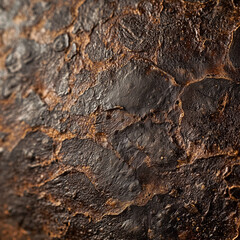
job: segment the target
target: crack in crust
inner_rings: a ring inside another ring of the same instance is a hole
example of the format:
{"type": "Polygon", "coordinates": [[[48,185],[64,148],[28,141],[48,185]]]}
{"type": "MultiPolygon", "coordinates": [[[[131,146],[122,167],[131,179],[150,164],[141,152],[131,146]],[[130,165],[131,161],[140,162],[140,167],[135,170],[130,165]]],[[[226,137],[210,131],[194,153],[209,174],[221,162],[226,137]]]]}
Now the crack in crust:
{"type": "Polygon", "coordinates": [[[0,235],[7,239],[117,239],[194,239],[238,239],[240,224],[239,210],[240,198],[239,168],[240,91],[239,77],[240,69],[240,10],[238,1],[208,0],[184,0],[180,1],[164,0],[87,0],[75,1],[5,0],[0,3],[0,220],[0,235]]]}

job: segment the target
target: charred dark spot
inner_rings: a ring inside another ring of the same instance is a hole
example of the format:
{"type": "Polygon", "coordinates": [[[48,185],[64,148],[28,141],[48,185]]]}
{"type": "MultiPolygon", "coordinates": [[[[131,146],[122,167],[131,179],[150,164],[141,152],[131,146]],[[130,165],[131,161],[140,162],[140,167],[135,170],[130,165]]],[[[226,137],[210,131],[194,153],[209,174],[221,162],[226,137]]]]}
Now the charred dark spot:
{"type": "Polygon", "coordinates": [[[234,32],[233,37],[233,38],[229,53],[230,58],[235,68],[239,68],[240,66],[240,61],[239,57],[240,51],[240,30],[239,28],[234,32]]]}
{"type": "Polygon", "coordinates": [[[230,193],[235,199],[239,200],[240,198],[240,187],[234,187],[230,189],[230,193]]]}

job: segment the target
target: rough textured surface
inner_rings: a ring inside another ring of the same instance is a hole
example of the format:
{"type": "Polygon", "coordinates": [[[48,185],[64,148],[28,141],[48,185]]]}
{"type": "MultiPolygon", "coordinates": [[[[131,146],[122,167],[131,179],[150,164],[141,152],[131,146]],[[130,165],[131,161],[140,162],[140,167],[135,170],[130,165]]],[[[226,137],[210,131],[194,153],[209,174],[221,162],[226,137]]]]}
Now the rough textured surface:
{"type": "Polygon", "coordinates": [[[77,0],[70,1],[17,0],[1,0],[0,6],[0,239],[7,240],[79,240],[151,240],[235,240],[240,239],[240,139],[240,3],[235,0],[77,0]]]}

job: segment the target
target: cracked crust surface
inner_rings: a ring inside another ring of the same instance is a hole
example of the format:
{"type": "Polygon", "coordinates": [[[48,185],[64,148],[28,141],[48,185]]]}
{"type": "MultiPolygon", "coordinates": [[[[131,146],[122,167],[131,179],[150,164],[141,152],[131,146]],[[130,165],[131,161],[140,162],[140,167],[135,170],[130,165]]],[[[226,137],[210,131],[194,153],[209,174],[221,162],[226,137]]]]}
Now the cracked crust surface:
{"type": "Polygon", "coordinates": [[[78,1],[4,0],[0,2],[0,194],[0,239],[35,240],[62,239],[111,240],[148,240],[192,240],[214,239],[219,240],[240,239],[240,152],[240,77],[240,4],[234,0],[82,0],[78,1]]]}

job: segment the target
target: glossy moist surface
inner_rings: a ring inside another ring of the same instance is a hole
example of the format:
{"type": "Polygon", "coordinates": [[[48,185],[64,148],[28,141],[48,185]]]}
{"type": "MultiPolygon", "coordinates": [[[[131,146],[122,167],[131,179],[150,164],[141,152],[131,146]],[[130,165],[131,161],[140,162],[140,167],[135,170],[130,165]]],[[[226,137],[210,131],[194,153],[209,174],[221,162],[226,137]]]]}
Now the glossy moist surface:
{"type": "Polygon", "coordinates": [[[0,239],[9,240],[73,240],[77,239],[90,240],[204,240],[208,239],[219,240],[240,239],[240,153],[240,7],[238,0],[163,0],[87,0],[75,1],[1,0],[0,5],[0,239]]]}

